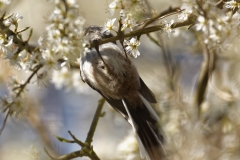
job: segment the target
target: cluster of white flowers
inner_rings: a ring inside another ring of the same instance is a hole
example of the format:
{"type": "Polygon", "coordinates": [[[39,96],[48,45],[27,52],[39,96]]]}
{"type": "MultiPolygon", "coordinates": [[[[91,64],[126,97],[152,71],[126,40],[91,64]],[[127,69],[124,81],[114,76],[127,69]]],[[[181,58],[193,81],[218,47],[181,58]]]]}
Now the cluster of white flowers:
{"type": "MultiPolygon", "coordinates": [[[[109,5],[108,7],[111,14],[112,16],[116,10],[119,10],[119,17],[121,25],[121,31],[124,32],[128,29],[128,30],[133,31],[134,27],[138,28],[137,27],[145,23],[140,23],[141,17],[143,17],[139,11],[140,10],[142,10],[145,6],[145,5],[144,1],[140,0],[132,0],[128,1],[124,0],[113,0],[109,5]]],[[[138,46],[140,45],[139,39],[132,38],[128,40],[124,39],[124,44],[126,52],[136,58],[141,54],[138,50],[138,46]]],[[[172,20],[168,23],[165,19],[165,21],[159,23],[163,26],[163,31],[167,34],[168,38],[174,31],[172,27],[171,27],[174,22],[174,20],[172,20]]],[[[113,19],[109,19],[105,24],[103,31],[109,34],[110,31],[118,31],[117,27],[113,25],[116,20],[116,18],[113,19]]],[[[186,5],[182,7],[183,12],[180,14],[183,14],[180,18],[185,20],[191,12],[191,7],[190,5],[186,5]]]]}
{"type": "MultiPolygon", "coordinates": [[[[83,49],[83,36],[85,20],[79,15],[76,0],[49,0],[56,4],[56,7],[48,19],[48,25],[46,28],[46,36],[39,38],[39,46],[35,46],[33,50],[29,51],[31,47],[27,41],[22,40],[19,34],[18,24],[23,17],[18,13],[3,17],[0,21],[1,25],[0,42],[0,56],[7,60],[11,66],[13,66],[19,70],[27,71],[31,74],[26,81],[21,81],[15,77],[11,77],[8,84],[9,90],[9,96],[0,97],[0,110],[4,112],[8,111],[8,115],[18,115],[27,109],[27,104],[23,92],[26,91],[26,85],[32,81],[32,77],[37,77],[36,83],[40,86],[45,86],[50,78],[57,88],[64,88],[68,89],[74,87],[81,91],[84,86],[80,87],[79,63],[78,59],[83,49]],[[24,42],[25,46],[23,47],[20,42],[24,42]]],[[[160,111],[165,108],[163,117],[161,115],[162,122],[166,135],[166,147],[170,150],[177,150],[178,153],[173,153],[173,159],[181,159],[177,156],[183,157],[184,160],[190,157],[194,159],[203,159],[211,154],[209,149],[211,145],[207,142],[210,138],[203,136],[202,132],[210,137],[214,134],[220,137],[210,139],[219,139],[218,145],[226,150],[233,149],[239,150],[239,143],[234,143],[238,136],[237,129],[238,123],[239,108],[234,110],[237,105],[227,109],[230,113],[224,113],[221,120],[220,125],[215,128],[208,125],[209,118],[204,117],[202,122],[196,122],[191,116],[193,112],[187,110],[179,99],[176,101],[175,93],[164,99],[162,96],[159,105],[160,111]],[[215,131],[222,132],[216,134],[215,131]]],[[[208,49],[214,50],[218,47],[222,49],[225,46],[231,46],[229,39],[232,37],[236,38],[239,34],[240,18],[239,10],[240,6],[239,1],[235,0],[222,1],[222,5],[219,9],[213,2],[207,1],[201,1],[201,3],[196,3],[186,0],[180,8],[178,19],[185,22],[189,21],[193,27],[191,28],[196,34],[200,40],[207,44],[208,49]]],[[[109,34],[112,32],[116,34],[119,31],[125,34],[129,31],[140,28],[149,21],[141,15],[145,4],[143,0],[113,0],[108,6],[111,16],[116,15],[116,11],[119,11],[118,17],[109,19],[104,25],[103,32],[109,34]],[[121,24],[118,29],[117,22],[121,24]]],[[[121,159],[135,159],[139,158],[137,143],[132,133],[118,146],[118,151],[121,159]]],[[[126,52],[136,58],[141,55],[138,49],[140,44],[139,37],[135,36],[123,41],[124,48],[126,52]]],[[[169,38],[173,32],[174,20],[165,21],[159,16],[156,21],[160,20],[160,23],[151,23],[152,27],[162,25],[162,30],[169,38]]],[[[205,115],[210,110],[213,105],[209,103],[212,100],[207,99],[200,107],[200,114],[205,115]]],[[[7,4],[11,2],[10,0],[0,0],[0,4],[7,4]]],[[[168,95],[166,92],[160,95],[168,95]]],[[[39,157],[37,152],[35,157],[39,157]]],[[[219,54],[223,53],[219,50],[219,54]]]]}
{"type": "Polygon", "coordinates": [[[6,26],[15,25],[16,26],[17,25],[19,21],[23,19],[22,15],[21,17],[19,13],[16,14],[14,14],[12,15],[4,21],[4,23],[6,26]]]}
{"type": "Polygon", "coordinates": [[[18,81],[19,80],[15,77],[11,76],[8,84],[10,88],[10,95],[8,96],[1,97],[0,106],[1,109],[0,110],[5,112],[5,111],[9,109],[9,114],[12,115],[18,116],[20,113],[24,113],[27,109],[27,103],[26,99],[23,98],[23,96],[16,96],[19,92],[21,89],[21,87],[22,83],[18,81]]]}
{"type": "MultiPolygon", "coordinates": [[[[26,58],[24,54],[19,52],[22,52],[20,51],[18,46],[13,43],[14,37],[14,35],[7,35],[7,34],[3,32],[1,33],[0,34],[0,49],[1,53],[5,59],[9,61],[9,64],[17,68],[17,69],[21,69],[24,68],[24,64],[23,63],[25,58],[26,58]]],[[[14,14],[4,17],[4,21],[0,22],[7,27],[5,28],[8,29],[13,25],[14,27],[15,25],[15,31],[18,31],[18,22],[24,18],[18,13],[16,14],[14,14]]]]}
{"type": "Polygon", "coordinates": [[[183,4],[180,8],[182,11],[178,16],[179,19],[182,20],[187,20],[189,16],[190,15],[191,15],[193,11],[192,8],[193,6],[188,3],[183,3],[183,4]]]}
{"type": "MultiPolygon", "coordinates": [[[[143,12],[143,8],[145,7],[144,1],[140,0],[114,0],[108,5],[108,9],[109,11],[111,16],[113,16],[116,10],[119,10],[119,15],[118,15],[120,20],[121,26],[120,30],[123,32],[128,29],[130,29],[130,31],[133,31],[133,28],[138,25],[137,24],[138,21],[141,17],[141,13],[143,12]]],[[[128,54],[133,55],[136,59],[140,54],[140,53],[137,48],[140,44],[139,40],[135,39],[136,38],[132,38],[129,40],[124,40],[124,44],[126,48],[125,48],[128,54]]],[[[112,18],[114,19],[109,19],[105,24],[103,30],[103,32],[105,32],[108,34],[112,31],[116,32],[119,31],[118,26],[117,28],[114,24],[116,20],[116,18],[112,18]]]]}
{"type": "Polygon", "coordinates": [[[123,12],[121,17],[124,18],[122,22],[123,24],[121,30],[123,31],[128,28],[132,31],[132,29],[135,25],[136,27],[136,22],[134,18],[133,18],[131,13],[125,14],[123,12]]]}
{"type": "MultiPolygon", "coordinates": [[[[8,16],[2,15],[1,25],[5,30],[9,30],[10,32],[10,26],[15,26],[14,32],[10,35],[4,32],[0,33],[0,51],[1,57],[2,57],[7,61],[10,63],[8,64],[12,66],[16,69],[21,70],[28,70],[33,67],[28,63],[29,61],[31,56],[25,52],[23,52],[21,48],[14,43],[14,37],[15,39],[19,38],[18,36],[19,28],[18,30],[18,25],[19,21],[24,18],[18,13],[16,14],[12,14],[8,16]]],[[[26,89],[22,86],[24,86],[24,82],[18,80],[16,77],[13,76],[9,78],[8,89],[9,87],[9,95],[1,98],[1,103],[2,105],[0,106],[2,111],[8,111],[8,115],[13,115],[13,114],[17,116],[21,113],[27,110],[27,105],[26,100],[23,99],[23,95],[19,95],[26,89]]]]}
{"type": "Polygon", "coordinates": [[[43,61],[45,67],[45,71],[49,74],[51,74],[50,70],[53,70],[52,78],[52,82],[56,85],[57,88],[66,87],[73,87],[74,84],[81,84],[74,81],[80,81],[80,73],[78,78],[74,78],[77,76],[71,76],[76,74],[73,74],[72,67],[78,67],[79,65],[78,59],[82,50],[83,34],[85,19],[79,15],[78,10],[78,6],[75,0],[66,0],[67,5],[63,5],[63,1],[55,1],[56,5],[57,4],[55,9],[49,17],[49,24],[46,28],[47,33],[45,37],[39,39],[39,43],[41,50],[43,61]],[[68,74],[68,77],[63,75],[68,74]]]}
{"type": "MultiPolygon", "coordinates": [[[[14,32],[13,30],[11,34],[1,33],[0,36],[0,49],[2,57],[8,61],[10,65],[15,67],[16,69],[20,70],[29,71],[34,70],[35,67],[42,63],[42,56],[36,51],[35,53],[34,51],[31,53],[24,51],[24,48],[22,48],[16,44],[15,44],[14,40],[17,41],[18,39],[19,43],[24,43],[19,34],[20,32],[21,34],[21,30],[19,31],[18,27],[18,23],[24,18],[18,13],[14,14],[7,16],[6,15],[0,23],[2,23],[2,26],[5,26],[4,30],[9,30],[10,33],[10,28],[11,26],[15,26],[14,32]]],[[[24,42],[27,44],[28,40],[24,42]]]]}
{"type": "Polygon", "coordinates": [[[15,47],[13,43],[13,36],[8,37],[7,42],[5,42],[6,40],[6,36],[7,38],[6,34],[3,33],[1,36],[1,40],[0,41],[1,41],[0,48],[1,52],[3,55],[4,59],[10,60],[9,61],[10,65],[15,66],[17,68],[21,68],[19,56],[17,53],[18,49],[18,47],[15,47]]]}
{"type": "Polygon", "coordinates": [[[233,13],[233,9],[234,10],[240,6],[238,2],[234,0],[229,1],[225,2],[224,3],[225,8],[229,8],[230,10],[225,13],[224,13],[222,9],[218,8],[212,3],[207,1],[201,4],[197,4],[192,2],[186,2],[179,8],[182,10],[178,17],[181,20],[187,20],[191,14],[192,14],[197,17],[195,27],[196,31],[202,32],[204,36],[204,42],[209,44],[212,46],[216,46],[216,44],[220,44],[224,43],[231,32],[231,31],[234,27],[236,29],[239,25],[239,14],[240,13],[236,12],[233,13]]]}
{"type": "Polygon", "coordinates": [[[32,46],[28,44],[29,37],[26,41],[22,40],[20,34],[29,28],[18,30],[18,24],[23,18],[19,13],[8,15],[3,14],[0,22],[3,31],[7,30],[8,32],[4,32],[0,33],[0,53],[2,57],[8,61],[11,66],[13,66],[19,70],[25,71],[31,73],[26,81],[20,81],[14,77],[10,78],[8,85],[9,91],[9,95],[1,99],[1,110],[5,112],[8,111],[8,116],[13,114],[18,115],[27,109],[25,97],[23,93],[26,89],[28,83],[32,82],[33,77],[37,78],[36,83],[41,87],[46,85],[50,78],[52,78],[52,82],[59,88],[63,86],[70,87],[80,87],[79,63],[77,59],[80,57],[80,53],[82,49],[83,30],[85,19],[80,16],[78,12],[78,6],[74,0],[59,1],[55,0],[56,7],[53,12],[48,18],[49,24],[46,28],[46,33],[44,37],[39,38],[39,46],[32,46]],[[68,72],[69,76],[58,76],[60,75],[64,75],[64,71],[68,72]],[[76,71],[72,71],[76,68],[76,71]],[[21,46],[22,44],[26,46],[21,46]]]}
{"type": "Polygon", "coordinates": [[[69,89],[73,87],[77,89],[75,90],[81,91],[80,86],[81,84],[80,85],[81,78],[80,80],[79,72],[78,70],[74,71],[70,71],[70,69],[65,66],[63,67],[62,67],[60,71],[58,70],[54,70],[52,76],[52,82],[55,84],[56,88],[60,89],[64,86],[67,88],[65,89],[69,89]]]}

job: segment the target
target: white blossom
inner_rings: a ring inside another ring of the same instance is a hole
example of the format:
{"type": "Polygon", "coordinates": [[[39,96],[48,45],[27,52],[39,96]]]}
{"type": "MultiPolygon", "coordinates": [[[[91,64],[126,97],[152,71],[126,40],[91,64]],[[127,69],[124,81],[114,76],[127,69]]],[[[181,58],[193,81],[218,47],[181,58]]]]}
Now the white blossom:
{"type": "Polygon", "coordinates": [[[61,89],[65,86],[68,90],[72,85],[72,74],[67,67],[62,67],[60,71],[56,70],[53,71],[52,77],[52,81],[55,85],[57,89],[61,89]]]}
{"type": "Polygon", "coordinates": [[[54,56],[54,51],[53,51],[46,49],[47,50],[42,50],[42,56],[44,61],[42,62],[44,65],[46,67],[51,70],[52,69],[57,69],[58,67],[58,56],[54,56]]]}
{"type": "Polygon", "coordinates": [[[123,20],[122,24],[123,23],[121,30],[123,31],[127,28],[130,28],[132,31],[132,29],[136,24],[135,20],[133,19],[132,14],[128,13],[130,14],[127,14],[127,17],[123,20]]]}
{"type": "Polygon", "coordinates": [[[198,31],[202,30],[203,32],[206,31],[207,27],[207,23],[206,19],[202,16],[199,16],[197,19],[198,23],[196,25],[196,30],[198,31]]]}
{"type": "Polygon", "coordinates": [[[169,39],[170,37],[170,36],[173,32],[174,34],[174,31],[171,26],[172,26],[172,25],[174,22],[174,20],[171,20],[169,24],[167,21],[164,21],[165,24],[163,30],[164,28],[164,31],[167,35],[169,39]]]}
{"type": "Polygon", "coordinates": [[[240,8],[240,3],[239,3],[234,0],[229,1],[225,2],[225,7],[233,10],[236,8],[240,8]]]}
{"type": "MultiPolygon", "coordinates": [[[[46,32],[47,32],[46,36],[39,39],[39,44],[41,49],[42,55],[40,58],[42,65],[43,63],[47,73],[39,74],[37,83],[41,86],[46,84],[46,79],[47,81],[49,75],[53,77],[50,77],[57,88],[60,88],[66,85],[68,89],[73,86],[72,79],[72,71],[70,70],[70,66],[77,63],[77,59],[82,51],[82,46],[84,29],[85,19],[79,15],[77,10],[78,6],[75,0],[67,0],[66,2],[69,8],[70,8],[67,13],[68,17],[64,17],[66,10],[61,7],[57,6],[49,17],[49,24],[46,28],[46,32]],[[65,77],[66,73],[69,77],[65,77]]],[[[55,1],[55,3],[61,3],[61,1],[55,1]]]]}
{"type": "Polygon", "coordinates": [[[178,16],[179,19],[182,20],[187,20],[189,15],[192,14],[192,6],[188,3],[183,3],[183,5],[179,8],[182,10],[180,14],[178,16]]]}
{"type": "MultiPolygon", "coordinates": [[[[21,68],[19,54],[17,52],[19,48],[17,47],[19,46],[14,45],[13,42],[13,36],[9,36],[7,42],[7,44],[1,44],[0,46],[0,50],[1,50],[3,54],[3,58],[7,60],[8,60],[9,64],[12,66],[17,67],[15,68],[19,69],[21,68]]],[[[4,41],[3,39],[2,41],[4,41]]]]}
{"type": "Polygon", "coordinates": [[[140,52],[137,50],[139,49],[137,49],[140,44],[140,43],[137,39],[133,38],[131,38],[130,41],[124,40],[124,45],[126,45],[126,49],[125,47],[127,53],[132,54],[136,59],[139,55],[140,57],[140,52]]]}
{"type": "Polygon", "coordinates": [[[66,0],[66,1],[68,4],[69,5],[76,5],[76,0],[66,0]]]}
{"type": "Polygon", "coordinates": [[[116,18],[112,19],[108,19],[108,20],[105,24],[103,29],[102,32],[106,32],[106,34],[110,34],[110,31],[118,29],[116,28],[118,27],[114,26],[114,22],[116,21],[116,18]]]}
{"type": "Polygon", "coordinates": [[[118,2],[116,1],[112,1],[114,2],[111,2],[108,6],[110,14],[110,15],[114,15],[115,10],[118,9],[118,5],[117,7],[118,2]]]}
{"type": "Polygon", "coordinates": [[[218,32],[214,29],[212,29],[214,28],[210,29],[210,33],[209,38],[213,40],[215,42],[219,43],[221,39],[221,37],[218,32]]]}
{"type": "Polygon", "coordinates": [[[14,14],[9,18],[4,21],[4,24],[7,26],[9,26],[13,24],[17,24],[21,19],[23,19],[22,15],[21,17],[19,13],[16,13],[14,14]]]}
{"type": "Polygon", "coordinates": [[[65,55],[69,53],[70,53],[71,49],[72,51],[72,46],[68,44],[72,43],[70,42],[68,37],[66,36],[61,38],[59,44],[58,42],[58,47],[54,48],[55,50],[55,52],[60,52],[64,54],[65,55]]]}

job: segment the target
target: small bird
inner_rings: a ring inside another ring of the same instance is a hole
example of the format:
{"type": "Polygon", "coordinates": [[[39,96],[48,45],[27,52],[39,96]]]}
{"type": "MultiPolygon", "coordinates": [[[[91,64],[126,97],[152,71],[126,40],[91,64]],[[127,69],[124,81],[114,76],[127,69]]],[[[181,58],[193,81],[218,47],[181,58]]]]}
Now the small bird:
{"type": "Polygon", "coordinates": [[[141,157],[150,160],[161,160],[161,151],[163,140],[163,136],[158,133],[158,127],[156,126],[159,118],[149,103],[155,103],[157,102],[153,94],[140,77],[136,68],[125,52],[118,47],[116,43],[111,42],[100,45],[96,45],[98,40],[112,37],[112,34],[108,34],[104,32],[102,27],[94,26],[90,26],[85,29],[85,37],[87,41],[92,44],[96,44],[94,47],[88,49],[81,54],[80,59],[80,72],[82,80],[88,84],[93,89],[100,93],[112,107],[122,115],[131,125],[136,136],[138,143],[141,157]]]}

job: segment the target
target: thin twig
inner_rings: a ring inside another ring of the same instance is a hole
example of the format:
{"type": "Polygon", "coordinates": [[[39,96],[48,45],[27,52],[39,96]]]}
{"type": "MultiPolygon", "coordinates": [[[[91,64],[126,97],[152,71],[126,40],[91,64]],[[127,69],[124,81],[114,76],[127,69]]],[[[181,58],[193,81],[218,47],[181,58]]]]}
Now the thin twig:
{"type": "Polygon", "coordinates": [[[174,69],[172,59],[170,53],[167,53],[164,43],[164,42],[159,35],[158,38],[160,40],[157,40],[149,34],[147,34],[147,37],[158,46],[161,48],[164,62],[165,67],[167,71],[168,76],[170,81],[170,86],[172,90],[174,90],[174,86],[172,80],[172,79],[174,75],[174,69]]]}
{"type": "MultiPolygon", "coordinates": [[[[164,42],[158,32],[157,36],[158,34],[158,40],[157,40],[154,38],[148,33],[147,35],[150,40],[152,41],[161,48],[164,62],[166,68],[170,83],[170,87],[173,91],[174,89],[173,78],[175,70],[174,69],[174,65],[172,59],[171,54],[167,47],[164,44],[164,42]]],[[[141,27],[143,28],[151,23],[155,22],[155,20],[164,18],[180,12],[182,11],[179,7],[173,8],[173,10],[170,6],[169,9],[161,13],[157,16],[156,16],[151,19],[147,20],[143,26],[141,27]]],[[[185,21],[181,22],[175,22],[171,27],[171,28],[175,28],[188,25],[191,24],[193,25],[195,21],[196,20],[192,18],[195,16],[192,16],[192,17],[185,21]]],[[[151,9],[150,6],[148,6],[150,10],[151,9]]]]}
{"type": "Polygon", "coordinates": [[[160,43],[162,47],[161,47],[164,63],[165,67],[167,71],[169,83],[171,90],[174,91],[174,87],[173,82],[172,80],[174,71],[173,70],[173,64],[170,52],[168,52],[167,47],[162,38],[161,35],[158,35],[158,40],[160,43]]]}
{"type": "Polygon", "coordinates": [[[175,14],[181,12],[180,8],[178,7],[174,7],[176,8],[169,7],[169,9],[165,11],[164,11],[158,15],[152,18],[147,20],[141,28],[144,28],[150,24],[157,20],[162,19],[175,14]]]}
{"type": "Polygon", "coordinates": [[[0,136],[1,134],[4,129],[8,118],[10,114],[11,108],[9,108],[8,112],[5,118],[2,126],[0,130],[0,136]]]}
{"type": "Polygon", "coordinates": [[[204,98],[208,82],[209,76],[209,72],[208,68],[209,64],[209,52],[208,48],[206,44],[203,44],[203,56],[204,58],[202,64],[201,69],[197,83],[197,86],[196,91],[194,97],[194,104],[196,105],[198,114],[198,118],[200,116],[201,112],[200,113],[201,108],[200,108],[202,103],[204,100],[204,98]]]}
{"type": "Polygon", "coordinates": [[[86,142],[90,144],[91,144],[92,140],[93,137],[95,132],[96,128],[99,118],[100,116],[101,118],[102,109],[105,102],[105,99],[103,98],[99,100],[98,103],[98,107],[95,113],[91,126],[88,133],[87,137],[85,141],[86,142]]]}
{"type": "Polygon", "coordinates": [[[75,141],[74,140],[70,140],[60,137],[56,135],[53,136],[58,139],[60,142],[71,143],[75,143],[75,141]]]}
{"type": "Polygon", "coordinates": [[[25,82],[25,83],[20,86],[20,90],[19,91],[16,95],[16,97],[20,97],[19,96],[25,88],[28,83],[30,83],[30,82],[33,77],[39,70],[40,69],[41,69],[43,65],[38,65],[37,67],[28,78],[25,82]]]}
{"type": "Polygon", "coordinates": [[[85,144],[76,138],[71,132],[72,131],[68,131],[68,132],[73,139],[75,144],[76,143],[78,144],[82,147],[84,147],[85,144]]]}
{"type": "Polygon", "coordinates": [[[51,160],[68,160],[73,159],[79,157],[83,157],[84,156],[82,152],[80,150],[67,154],[64,155],[57,158],[51,155],[46,148],[44,148],[44,152],[49,156],[50,159],[51,157],[51,160]]]}
{"type": "Polygon", "coordinates": [[[4,33],[8,36],[7,37],[13,36],[13,40],[14,44],[16,44],[19,48],[20,51],[26,50],[27,52],[31,53],[38,47],[34,45],[31,45],[27,42],[29,41],[24,41],[19,38],[18,39],[18,34],[13,31],[7,26],[5,26],[5,24],[3,22],[4,16],[5,18],[5,12],[0,18],[0,33],[4,33]]]}
{"type": "MultiPolygon", "coordinates": [[[[39,65],[32,73],[25,82],[25,83],[20,86],[20,89],[16,95],[16,97],[19,97],[25,88],[28,83],[30,83],[30,82],[33,77],[38,71],[42,66],[43,65],[39,65]]],[[[10,103],[9,102],[8,107],[7,105],[4,111],[6,111],[8,108],[8,112],[5,118],[2,126],[0,130],[0,136],[2,132],[6,125],[7,120],[9,116],[11,113],[11,106],[13,105],[14,101],[10,103]]]]}
{"type": "Polygon", "coordinates": [[[149,34],[146,34],[148,38],[158,46],[161,48],[162,46],[154,37],[149,34]]]}
{"type": "Polygon", "coordinates": [[[52,159],[50,160],[55,160],[55,159],[48,151],[44,146],[44,152],[52,159]]]}

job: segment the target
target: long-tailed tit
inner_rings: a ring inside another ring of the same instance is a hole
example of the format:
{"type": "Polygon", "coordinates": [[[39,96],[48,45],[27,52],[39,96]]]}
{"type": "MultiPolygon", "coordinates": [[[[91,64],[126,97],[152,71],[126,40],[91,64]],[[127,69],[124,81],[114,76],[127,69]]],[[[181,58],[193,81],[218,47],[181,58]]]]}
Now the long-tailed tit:
{"type": "MultiPolygon", "coordinates": [[[[139,145],[140,153],[142,158],[146,157],[149,160],[157,160],[161,159],[161,152],[163,137],[158,131],[156,124],[159,119],[157,115],[149,103],[156,103],[156,100],[153,94],[140,77],[136,68],[129,58],[126,55],[115,43],[106,43],[101,45],[97,45],[84,52],[81,56],[80,64],[81,78],[85,82],[92,88],[101,94],[111,106],[123,116],[131,125],[135,133],[139,145]]],[[[113,36],[102,31],[102,27],[95,26],[86,27],[85,38],[91,43],[97,42],[99,40],[113,36]]]]}

